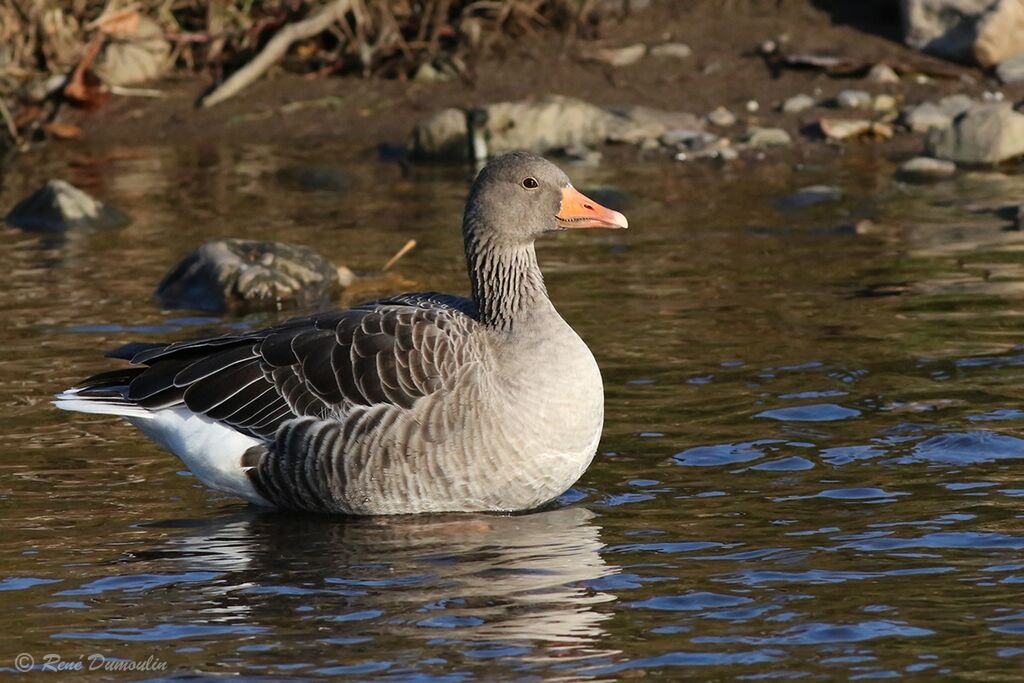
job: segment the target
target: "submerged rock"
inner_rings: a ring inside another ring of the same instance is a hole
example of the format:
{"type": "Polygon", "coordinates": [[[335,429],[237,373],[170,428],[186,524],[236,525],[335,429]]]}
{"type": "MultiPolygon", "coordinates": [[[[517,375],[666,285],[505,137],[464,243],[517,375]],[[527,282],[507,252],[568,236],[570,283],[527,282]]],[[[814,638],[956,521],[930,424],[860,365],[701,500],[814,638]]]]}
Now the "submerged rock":
{"type": "Polygon", "coordinates": [[[38,231],[59,231],[75,228],[95,228],[118,227],[128,224],[131,218],[116,208],[108,206],[71,184],[61,180],[49,180],[43,187],[17,204],[5,217],[6,222],[14,227],[38,231]]]}
{"type": "Polygon", "coordinates": [[[928,155],[965,164],[996,164],[1020,155],[1024,154],[1024,115],[1014,111],[1011,105],[1004,103],[976,107],[960,115],[954,122],[951,128],[931,132],[927,139],[928,155]]]}
{"type": "Polygon", "coordinates": [[[154,294],[164,308],[198,310],[214,312],[236,309],[252,310],[277,309],[311,305],[319,301],[328,301],[355,280],[354,274],[345,267],[338,268],[308,247],[278,242],[226,239],[206,243],[187,256],[164,277],[154,294]]]}
{"type": "Polygon", "coordinates": [[[835,187],[823,185],[815,185],[803,188],[792,194],[779,198],[776,203],[779,208],[785,210],[797,210],[823,203],[842,200],[843,194],[841,189],[835,187]]]}
{"type": "Polygon", "coordinates": [[[956,172],[956,165],[950,161],[926,157],[915,157],[903,163],[900,167],[897,175],[901,179],[914,182],[926,182],[947,179],[954,176],[956,172]]]}

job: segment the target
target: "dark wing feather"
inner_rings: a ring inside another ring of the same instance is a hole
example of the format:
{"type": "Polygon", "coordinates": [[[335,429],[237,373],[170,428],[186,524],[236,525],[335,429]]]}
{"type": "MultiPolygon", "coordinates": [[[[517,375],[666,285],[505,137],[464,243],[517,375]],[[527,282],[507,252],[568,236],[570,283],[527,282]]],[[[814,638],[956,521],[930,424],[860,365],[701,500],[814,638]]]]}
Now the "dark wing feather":
{"type": "Polygon", "coordinates": [[[434,293],[404,295],[350,309],[293,319],[274,327],[254,332],[165,345],[129,343],[111,354],[145,366],[109,375],[128,381],[128,399],[153,409],[183,404],[193,411],[221,421],[240,431],[269,440],[285,421],[299,417],[342,417],[357,408],[373,406],[409,408],[421,398],[442,389],[454,376],[465,359],[465,339],[476,326],[474,305],[466,299],[434,293]]]}

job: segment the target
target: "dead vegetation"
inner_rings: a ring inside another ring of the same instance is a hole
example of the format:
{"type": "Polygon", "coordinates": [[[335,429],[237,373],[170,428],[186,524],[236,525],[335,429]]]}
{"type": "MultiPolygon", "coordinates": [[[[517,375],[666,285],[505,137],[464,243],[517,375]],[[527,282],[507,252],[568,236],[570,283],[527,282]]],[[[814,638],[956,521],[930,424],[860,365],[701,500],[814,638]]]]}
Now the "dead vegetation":
{"type": "Polygon", "coordinates": [[[159,96],[159,91],[136,87],[170,72],[202,74],[215,84],[227,84],[235,73],[232,92],[214,88],[202,102],[205,106],[226,98],[273,67],[315,76],[345,73],[401,79],[412,78],[423,71],[426,77],[473,79],[473,57],[491,52],[535,31],[560,31],[566,40],[593,33],[611,6],[624,4],[600,0],[333,0],[327,3],[302,0],[0,0],[0,135],[23,141],[39,135],[75,136],[79,131],[58,121],[60,105],[99,108],[110,95],[159,96]]]}

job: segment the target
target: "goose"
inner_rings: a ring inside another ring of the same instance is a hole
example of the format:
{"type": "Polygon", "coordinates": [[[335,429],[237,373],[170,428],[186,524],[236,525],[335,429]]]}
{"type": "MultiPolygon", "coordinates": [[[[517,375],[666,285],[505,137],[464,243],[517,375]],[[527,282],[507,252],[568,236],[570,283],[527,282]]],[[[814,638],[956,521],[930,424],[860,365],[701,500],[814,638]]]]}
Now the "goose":
{"type": "Polygon", "coordinates": [[[174,343],[130,343],[106,354],[132,364],[96,375],[54,397],[60,409],[120,416],[181,460],[205,486],[269,508],[347,515],[379,515],[448,512],[513,512],[538,508],[560,496],[583,474],[595,455],[604,423],[603,379],[591,351],[551,304],[535,252],[534,239],[550,231],[593,228],[626,229],[628,219],[580,194],[556,165],[532,153],[512,152],[489,161],[472,183],[463,219],[463,234],[472,298],[430,292],[404,294],[347,309],[316,313],[256,331],[174,343]]]}

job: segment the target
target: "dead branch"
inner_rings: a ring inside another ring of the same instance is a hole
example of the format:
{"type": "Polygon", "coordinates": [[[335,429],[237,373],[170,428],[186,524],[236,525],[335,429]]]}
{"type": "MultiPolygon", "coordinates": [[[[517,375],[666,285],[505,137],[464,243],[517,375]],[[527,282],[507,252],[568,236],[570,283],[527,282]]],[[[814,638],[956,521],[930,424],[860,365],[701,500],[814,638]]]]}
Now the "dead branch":
{"type": "Polygon", "coordinates": [[[286,26],[276,33],[260,53],[251,61],[233,74],[210,93],[201,99],[200,104],[204,108],[213,106],[230,98],[259,78],[274,64],[284,56],[294,42],[310,38],[321,33],[334,23],[343,20],[351,5],[351,0],[335,0],[311,17],[286,26]]]}

